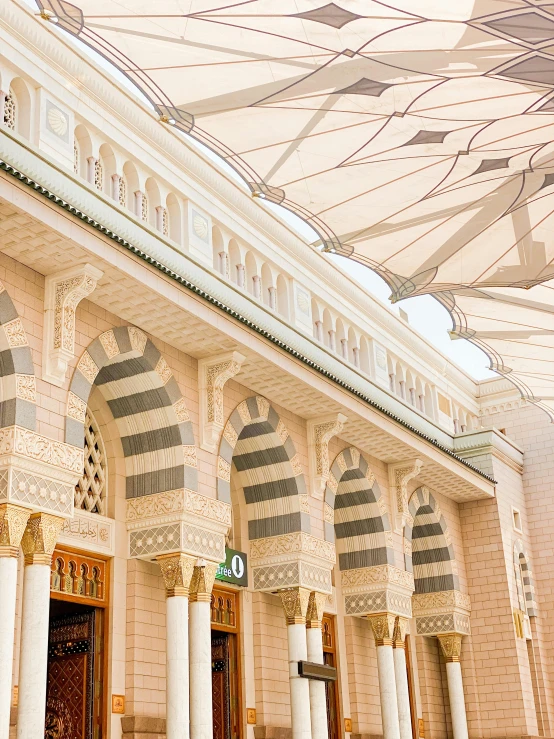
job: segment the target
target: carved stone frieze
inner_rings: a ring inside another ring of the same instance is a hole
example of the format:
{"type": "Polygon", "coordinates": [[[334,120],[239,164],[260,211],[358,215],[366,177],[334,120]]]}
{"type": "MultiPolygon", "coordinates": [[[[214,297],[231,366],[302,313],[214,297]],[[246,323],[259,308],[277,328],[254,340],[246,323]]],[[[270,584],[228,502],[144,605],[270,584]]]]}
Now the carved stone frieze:
{"type": "Polygon", "coordinates": [[[411,601],[410,596],[404,593],[396,591],[389,587],[383,589],[344,595],[345,611],[346,615],[359,616],[363,617],[373,613],[379,613],[385,611],[408,618],[411,618],[411,601]]]}
{"type": "Polygon", "coordinates": [[[302,553],[316,557],[327,562],[331,565],[336,561],[335,547],[333,543],[315,537],[304,532],[295,532],[278,536],[254,540],[250,542],[250,554],[252,561],[259,565],[276,561],[279,557],[302,553]]]}
{"type": "Polygon", "coordinates": [[[181,553],[161,555],[157,557],[164,581],[167,597],[182,596],[188,596],[196,558],[181,553]]]}
{"type": "Polygon", "coordinates": [[[84,451],[65,443],[53,440],[21,427],[12,426],[0,429],[0,458],[4,455],[15,455],[46,463],[58,468],[81,475],[84,463],[84,451]]]}
{"type": "Polygon", "coordinates": [[[426,616],[419,616],[415,617],[416,629],[416,634],[420,635],[431,636],[447,633],[457,633],[467,635],[470,633],[470,622],[468,614],[462,614],[450,611],[451,612],[426,616]]]}
{"type": "Polygon", "coordinates": [[[30,510],[8,503],[0,505],[0,557],[5,556],[9,556],[18,557],[19,546],[30,516],[30,510]]]}
{"type": "Polygon", "coordinates": [[[389,483],[390,487],[393,492],[393,507],[394,513],[395,529],[398,533],[402,533],[408,513],[408,483],[420,473],[423,462],[418,458],[411,460],[389,465],[389,483]]]}
{"type": "Polygon", "coordinates": [[[301,586],[311,590],[328,594],[332,593],[331,570],[314,564],[310,562],[306,562],[297,557],[285,562],[279,562],[267,565],[252,565],[252,571],[254,590],[270,592],[275,592],[285,587],[301,586]]]}
{"type": "Polygon", "coordinates": [[[310,591],[301,587],[282,589],[279,593],[285,614],[287,625],[299,624],[305,624],[310,595],[310,591]]]}
{"type": "Polygon", "coordinates": [[[390,584],[399,586],[407,591],[411,594],[414,589],[414,578],[412,573],[405,571],[388,564],[384,565],[341,571],[341,582],[343,590],[346,593],[363,588],[366,586],[381,586],[384,584],[390,584]]]}
{"type": "Polygon", "coordinates": [[[387,612],[377,614],[373,614],[367,617],[370,623],[373,631],[376,646],[392,646],[393,642],[395,623],[396,619],[395,615],[387,612]]]}
{"type": "Polygon", "coordinates": [[[56,542],[63,525],[63,519],[59,517],[44,513],[35,513],[30,516],[21,540],[21,545],[25,558],[25,565],[38,564],[44,564],[50,566],[53,552],[55,548],[56,542]]]}
{"type": "Polygon", "coordinates": [[[308,429],[308,450],[309,472],[312,495],[319,499],[323,498],[326,485],[329,479],[329,443],[331,439],[341,433],[347,419],[342,413],[331,415],[309,420],[307,425],[308,429]]]}
{"type": "Polygon", "coordinates": [[[81,300],[92,293],[103,274],[101,271],[89,264],[84,264],[47,276],[45,283],[45,312],[43,366],[43,379],[61,387],[65,379],[68,363],[74,357],[75,335],[75,315],[77,306],[81,300]]]}
{"type": "Polygon", "coordinates": [[[448,609],[456,610],[460,612],[470,613],[471,609],[471,604],[469,596],[457,590],[418,594],[414,594],[412,598],[412,605],[414,616],[418,616],[433,615],[437,613],[441,613],[448,609]]]}
{"type": "Polygon", "coordinates": [[[223,391],[225,383],[239,372],[245,357],[237,351],[201,359],[198,364],[199,376],[200,411],[200,425],[201,447],[212,452],[216,451],[224,424],[223,391]]]}
{"type": "Polygon", "coordinates": [[[204,559],[219,564],[225,560],[225,533],[211,530],[179,520],[173,520],[155,525],[152,521],[148,526],[129,530],[129,552],[131,557],[150,560],[160,555],[172,552],[180,552],[204,559]]]}

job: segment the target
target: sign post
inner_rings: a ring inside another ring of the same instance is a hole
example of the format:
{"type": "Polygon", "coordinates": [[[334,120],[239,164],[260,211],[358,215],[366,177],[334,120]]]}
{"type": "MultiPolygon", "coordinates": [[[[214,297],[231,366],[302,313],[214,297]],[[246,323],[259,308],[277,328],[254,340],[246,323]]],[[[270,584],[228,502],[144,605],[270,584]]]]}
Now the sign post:
{"type": "Polygon", "coordinates": [[[226,549],[226,558],[224,563],[220,564],[215,577],[216,580],[245,587],[248,585],[247,560],[247,555],[246,553],[230,549],[226,549]]]}

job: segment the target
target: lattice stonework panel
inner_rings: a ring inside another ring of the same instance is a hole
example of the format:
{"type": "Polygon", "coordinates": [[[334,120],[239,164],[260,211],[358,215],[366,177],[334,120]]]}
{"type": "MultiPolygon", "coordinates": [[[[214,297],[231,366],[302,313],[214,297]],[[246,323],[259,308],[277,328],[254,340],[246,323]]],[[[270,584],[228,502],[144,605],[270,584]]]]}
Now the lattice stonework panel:
{"type": "Polygon", "coordinates": [[[11,91],[5,96],[3,118],[4,125],[8,128],[12,130],[16,130],[16,118],[17,114],[15,97],[11,91]]]}
{"type": "Polygon", "coordinates": [[[87,408],[85,423],[84,456],[84,471],[82,476],[75,487],[75,495],[74,504],[76,508],[99,514],[106,515],[106,456],[103,441],[94,417],[87,408]]]}

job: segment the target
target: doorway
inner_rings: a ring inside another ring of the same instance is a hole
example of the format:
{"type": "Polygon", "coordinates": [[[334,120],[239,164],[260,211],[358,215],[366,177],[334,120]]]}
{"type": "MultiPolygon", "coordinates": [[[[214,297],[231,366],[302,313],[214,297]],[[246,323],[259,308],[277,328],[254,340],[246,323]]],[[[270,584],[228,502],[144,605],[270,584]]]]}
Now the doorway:
{"type": "Polygon", "coordinates": [[[238,596],[236,591],[213,587],[211,609],[212,686],[213,716],[213,739],[240,739],[241,731],[241,724],[239,692],[239,668],[238,647],[239,629],[238,596]]]}
{"type": "MultiPolygon", "coordinates": [[[[326,695],[328,730],[329,739],[341,739],[343,735],[340,729],[340,721],[338,681],[325,681],[326,695]]],[[[322,635],[324,659],[324,664],[333,667],[337,668],[335,625],[333,616],[324,615],[322,621],[322,635]]]]}

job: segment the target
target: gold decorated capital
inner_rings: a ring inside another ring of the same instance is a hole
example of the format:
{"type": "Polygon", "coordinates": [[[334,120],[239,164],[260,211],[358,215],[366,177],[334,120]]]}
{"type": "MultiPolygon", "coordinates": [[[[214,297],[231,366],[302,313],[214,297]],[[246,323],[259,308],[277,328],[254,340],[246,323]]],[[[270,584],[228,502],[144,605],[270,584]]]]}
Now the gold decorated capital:
{"type": "Polygon", "coordinates": [[[27,509],[8,503],[0,505],[0,557],[18,557],[20,543],[29,519],[31,511],[27,509]]]}
{"type": "Polygon", "coordinates": [[[59,534],[62,529],[64,523],[64,519],[50,514],[42,513],[35,513],[30,515],[28,522],[22,537],[21,544],[25,558],[25,565],[40,564],[51,565],[52,556],[59,534]]]}
{"type": "Polygon", "coordinates": [[[167,597],[182,596],[188,596],[194,567],[195,558],[179,553],[176,554],[161,555],[157,557],[163,577],[167,597]]]}
{"type": "Polygon", "coordinates": [[[311,592],[309,596],[306,618],[306,624],[307,628],[317,628],[321,629],[323,616],[324,606],[327,598],[326,594],[317,592],[311,592]]]}
{"type": "Polygon", "coordinates": [[[190,595],[189,597],[191,602],[211,602],[211,595],[216,575],[219,565],[212,563],[206,563],[205,565],[199,566],[194,566],[190,588],[190,595]]]}
{"type": "Polygon", "coordinates": [[[288,625],[297,624],[305,624],[310,597],[310,591],[304,588],[297,587],[295,588],[289,588],[279,591],[279,593],[285,613],[286,621],[288,625]]]}
{"type": "Polygon", "coordinates": [[[391,646],[393,645],[396,616],[393,614],[386,612],[385,613],[373,614],[367,616],[373,631],[376,646],[391,646]]]}
{"type": "Polygon", "coordinates": [[[462,640],[462,635],[457,633],[453,633],[449,634],[441,634],[437,636],[443,654],[446,662],[459,662],[460,660],[462,640]]]}
{"type": "Polygon", "coordinates": [[[408,623],[408,619],[397,616],[396,618],[393,636],[393,648],[400,648],[404,649],[408,623]]]}

